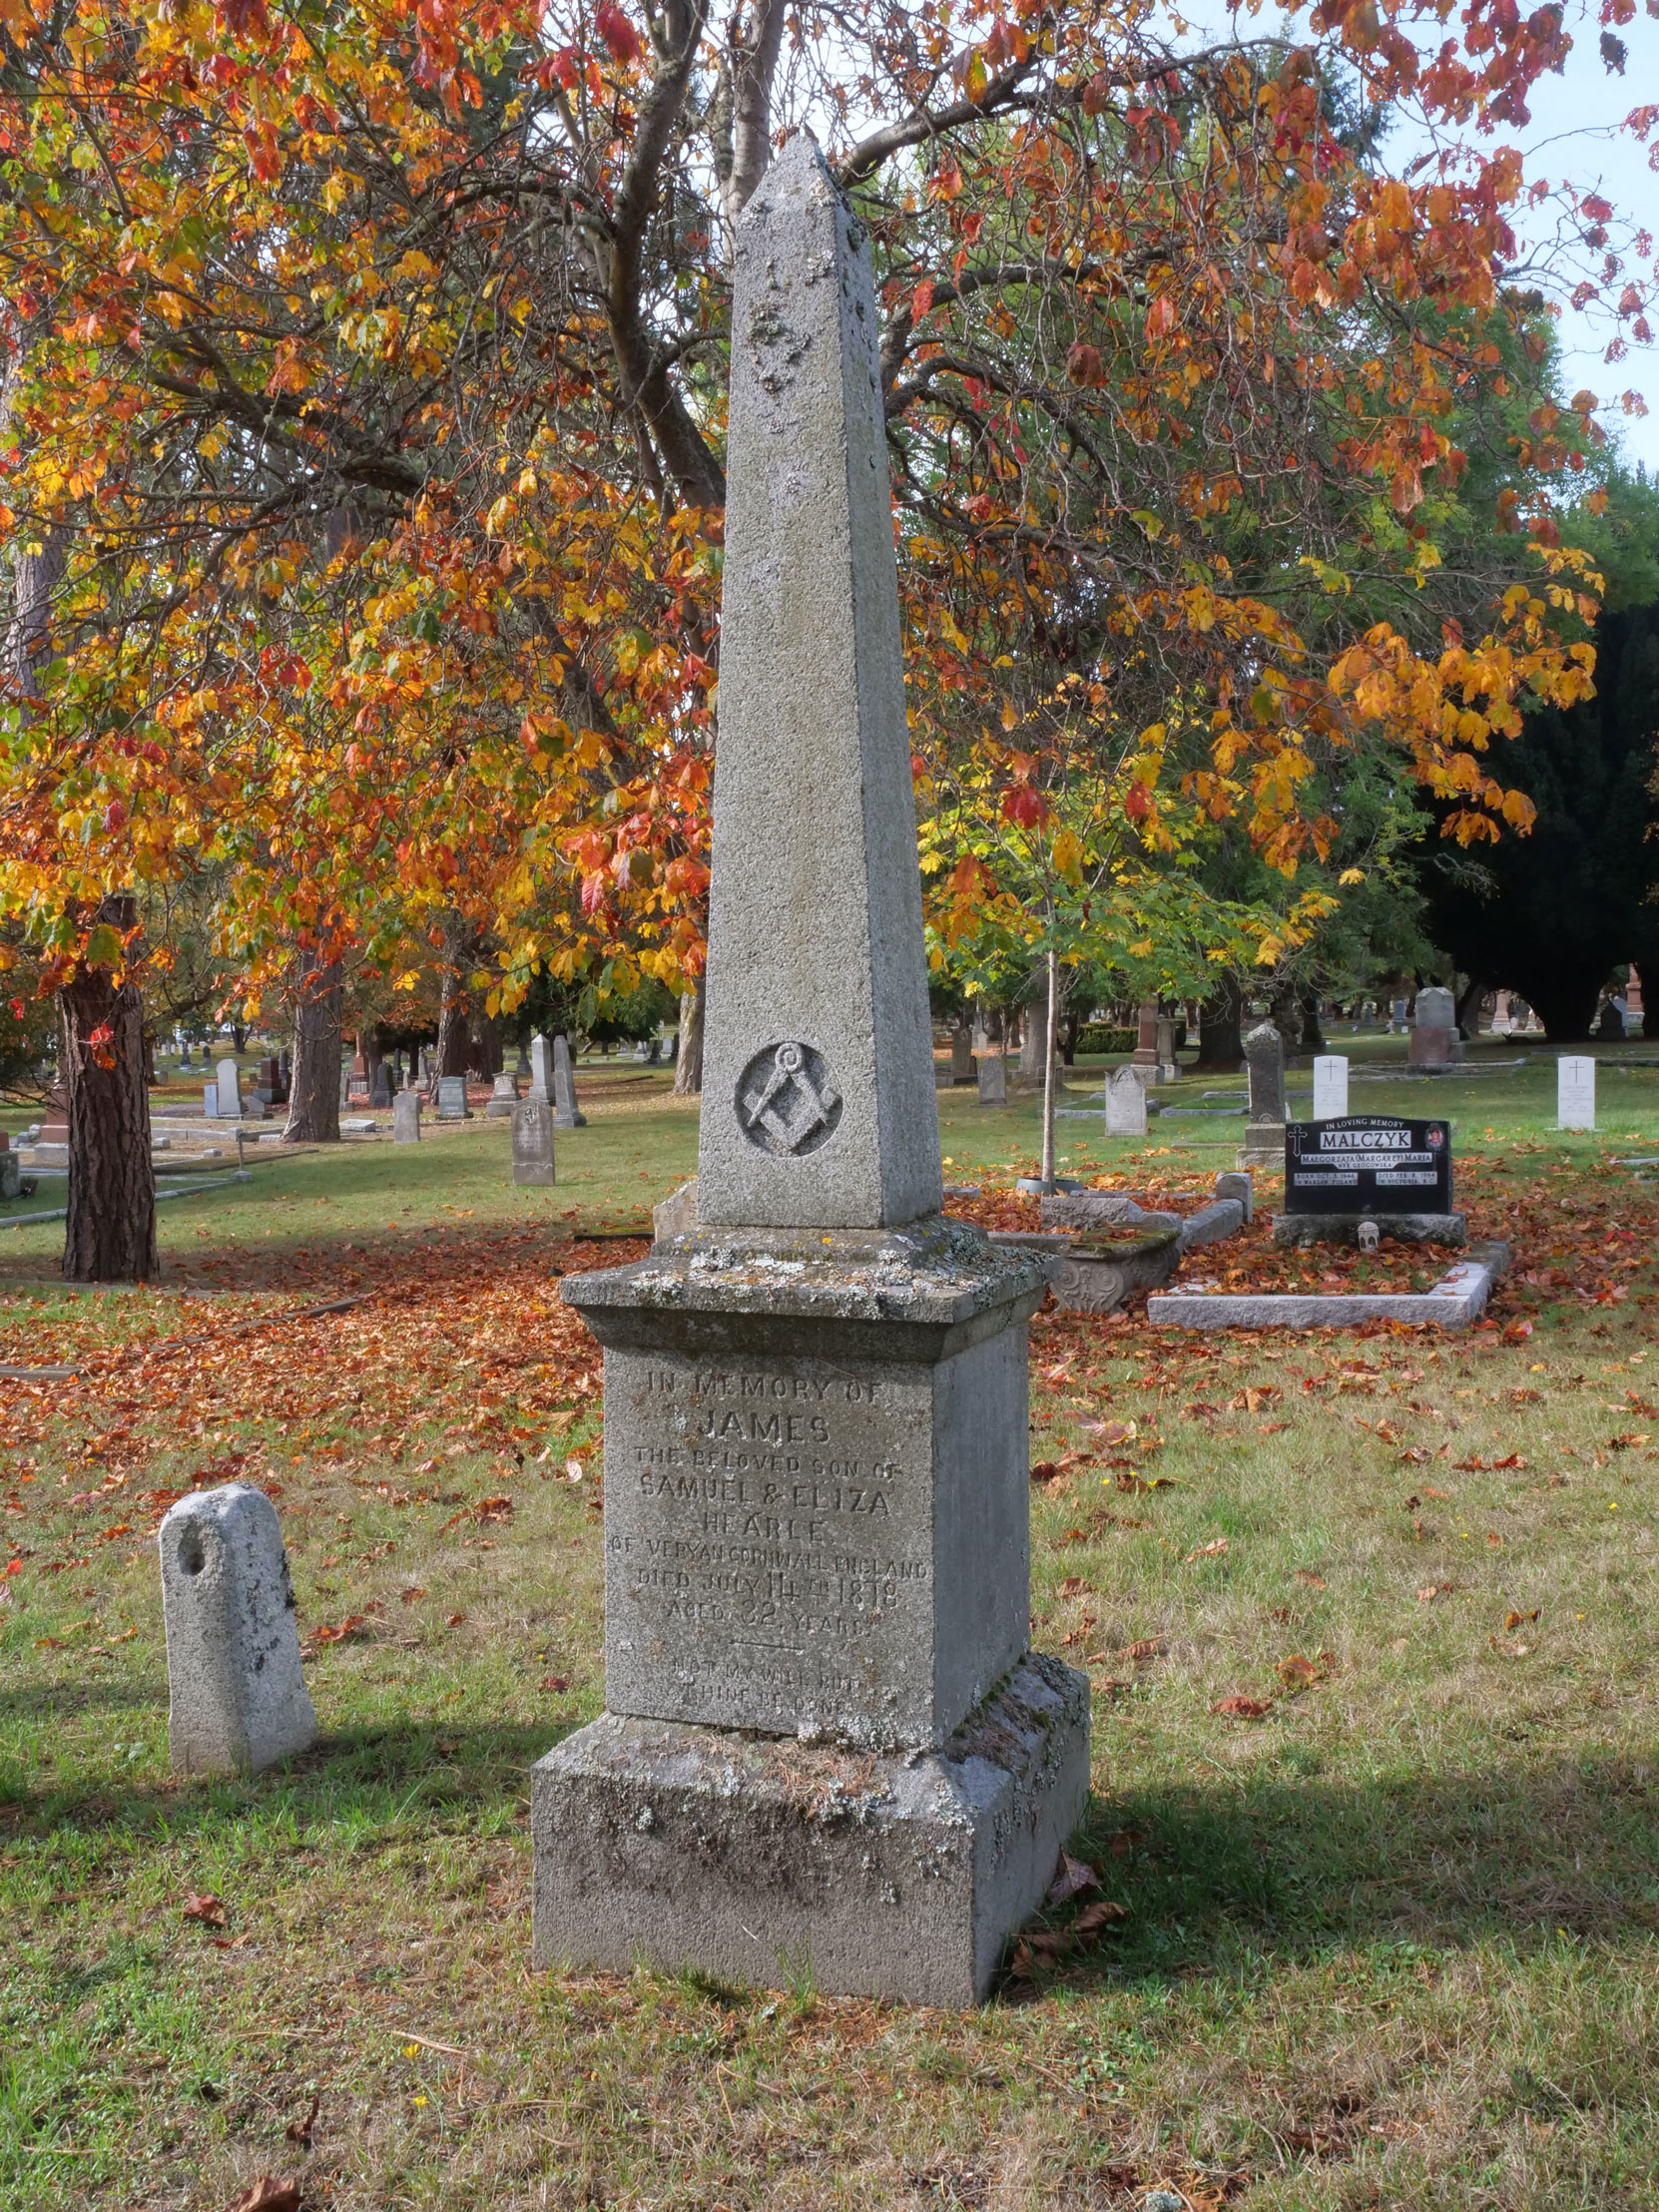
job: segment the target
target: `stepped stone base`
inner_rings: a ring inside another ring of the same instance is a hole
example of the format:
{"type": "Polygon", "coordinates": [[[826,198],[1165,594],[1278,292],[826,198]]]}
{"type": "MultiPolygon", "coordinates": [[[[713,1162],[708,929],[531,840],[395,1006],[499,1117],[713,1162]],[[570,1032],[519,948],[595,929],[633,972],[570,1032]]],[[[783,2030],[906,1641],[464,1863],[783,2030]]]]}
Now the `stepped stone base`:
{"type": "Polygon", "coordinates": [[[809,1976],[822,1991],[963,2007],[987,1994],[1006,1938],[1042,1901],[1062,1846],[1082,1815],[1089,1786],[1089,1682],[1052,1656],[1031,1654],[937,1752],[873,1753],[608,1714],[559,1745],[533,1769],[534,1955],[537,1965],[694,1967],[732,1981],[773,1987],[809,1976]]]}
{"type": "Polygon", "coordinates": [[[1459,1250],[1467,1245],[1466,1218],[1461,1212],[1441,1214],[1345,1214],[1283,1213],[1274,1216],[1274,1245],[1284,1248],[1324,1245],[1358,1247],[1361,1219],[1373,1218],[1382,1240],[1405,1244],[1429,1244],[1459,1250]]]}

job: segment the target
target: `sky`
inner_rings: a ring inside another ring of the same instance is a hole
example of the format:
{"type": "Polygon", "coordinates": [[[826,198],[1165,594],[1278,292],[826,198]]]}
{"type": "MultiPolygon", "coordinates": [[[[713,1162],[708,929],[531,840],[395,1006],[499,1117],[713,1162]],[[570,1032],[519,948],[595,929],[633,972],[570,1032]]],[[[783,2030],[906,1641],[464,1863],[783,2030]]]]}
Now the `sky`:
{"type": "MultiPolygon", "coordinates": [[[[1634,107],[1659,103],[1659,0],[1639,0],[1634,18],[1615,32],[1628,50],[1622,76],[1608,72],[1599,50],[1601,26],[1598,6],[1567,0],[1564,25],[1574,43],[1561,75],[1542,76],[1530,97],[1531,121],[1523,128],[1506,127],[1472,142],[1485,154],[1507,143],[1521,151],[1528,183],[1543,178],[1553,191],[1535,211],[1522,204],[1514,225],[1537,281],[1563,301],[1559,323],[1564,391],[1589,388],[1605,403],[1600,419],[1628,465],[1659,475],[1659,344],[1631,343],[1623,361],[1610,365],[1603,355],[1616,326],[1606,308],[1574,310],[1566,300],[1586,263],[1599,263],[1600,255],[1565,250],[1558,230],[1566,211],[1559,193],[1565,183],[1579,194],[1598,191],[1616,210],[1609,231],[1626,264],[1613,290],[1634,279],[1650,295],[1649,319],[1659,329],[1659,265],[1651,245],[1645,262],[1628,249],[1632,234],[1643,227],[1659,235],[1659,173],[1649,166],[1649,152],[1659,152],[1659,123],[1644,146],[1620,126],[1634,107]],[[1643,419],[1618,404],[1630,389],[1644,394],[1650,411],[1643,419]]],[[[1190,29],[1185,43],[1200,44],[1235,24],[1242,36],[1259,37],[1288,19],[1269,9],[1232,11],[1220,0],[1183,0],[1179,13],[1190,29]]],[[[1431,142],[1420,121],[1401,109],[1384,144],[1384,159],[1397,173],[1431,142]]]]}

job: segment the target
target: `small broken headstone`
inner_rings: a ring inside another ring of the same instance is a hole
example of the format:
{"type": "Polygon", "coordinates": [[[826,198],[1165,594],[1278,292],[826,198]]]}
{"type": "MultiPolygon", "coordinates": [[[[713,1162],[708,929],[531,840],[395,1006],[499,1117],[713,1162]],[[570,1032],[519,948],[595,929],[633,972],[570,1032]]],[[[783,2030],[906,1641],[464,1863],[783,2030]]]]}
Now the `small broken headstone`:
{"type": "Polygon", "coordinates": [[[412,1088],[397,1092],[393,1105],[393,1140],[397,1143],[420,1142],[421,1130],[420,1125],[422,1101],[421,1094],[412,1088]]]}
{"type": "Polygon", "coordinates": [[[485,1109],[487,1118],[509,1118],[513,1113],[519,1097],[516,1079],[511,1072],[504,1071],[494,1076],[492,1095],[485,1109]]]}
{"type": "Polygon", "coordinates": [[[999,1106],[1006,1103],[1006,1068],[1000,1051],[993,1051],[978,1057],[976,1062],[978,1091],[978,1103],[982,1106],[999,1106]]]}
{"type": "Polygon", "coordinates": [[[1253,1178],[1247,1169],[1219,1173],[1215,1178],[1214,1191],[1217,1200],[1235,1199],[1239,1201],[1243,1210],[1243,1222],[1248,1225],[1253,1219],[1253,1178]]]}
{"type": "Polygon", "coordinates": [[[158,1533],[170,1692],[169,1736],[173,1771],[183,1776],[258,1771],[310,1746],[318,1731],[303,1679],[290,1579],[277,1516],[268,1496],[250,1484],[233,1483],[188,1495],[168,1510],[158,1533]]]}

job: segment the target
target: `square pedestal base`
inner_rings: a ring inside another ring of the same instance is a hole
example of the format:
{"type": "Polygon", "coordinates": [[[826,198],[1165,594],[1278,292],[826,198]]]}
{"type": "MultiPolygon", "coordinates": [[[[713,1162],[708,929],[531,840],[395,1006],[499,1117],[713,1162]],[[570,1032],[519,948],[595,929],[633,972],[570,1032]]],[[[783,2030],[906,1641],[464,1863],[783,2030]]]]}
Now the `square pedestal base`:
{"type": "Polygon", "coordinates": [[[956,2008],[986,1995],[1007,1937],[1042,1901],[1062,1846],[1082,1815],[1089,1787],[1089,1687],[1086,1678],[1048,1655],[1031,1654],[938,1751],[872,1754],[681,1724],[606,1715],[557,1747],[533,1769],[534,1956],[537,1965],[694,1967],[746,1985],[779,1986],[807,1976],[823,1991],[956,2008]]]}

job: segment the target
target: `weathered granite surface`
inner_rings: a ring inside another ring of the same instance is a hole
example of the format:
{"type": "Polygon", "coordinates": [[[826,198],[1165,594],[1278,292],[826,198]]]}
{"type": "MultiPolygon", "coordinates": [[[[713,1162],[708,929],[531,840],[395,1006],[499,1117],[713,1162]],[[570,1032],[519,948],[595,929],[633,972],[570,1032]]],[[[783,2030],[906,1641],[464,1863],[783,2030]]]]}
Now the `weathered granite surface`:
{"type": "Polygon", "coordinates": [[[162,1519],[158,1535],[170,1692],[169,1735],[173,1770],[182,1776],[257,1771],[309,1746],[317,1735],[314,1715],[303,1680],[288,1569],[277,1516],[268,1496],[251,1485],[232,1483],[181,1498],[162,1519]]]}
{"type": "Polygon", "coordinates": [[[1237,1198],[1218,1198],[1184,1220],[1181,1232],[1181,1249],[1183,1253],[1224,1240],[1238,1233],[1244,1225],[1246,1217],[1243,1204],[1237,1198]]]}
{"type": "Polygon", "coordinates": [[[1108,1072],[1105,1085],[1105,1120],[1107,1135],[1145,1135],[1147,1131],[1147,1078],[1154,1070],[1130,1065],[1108,1072]]]}
{"type": "Polygon", "coordinates": [[[734,292],[719,741],[716,757],[700,1178],[703,1220],[736,1225],[870,1227],[898,1225],[937,1211],[942,1194],[889,486],[877,353],[878,320],[866,239],[810,136],[791,140],[753,196],[740,224],[734,292]]]}
{"type": "Polygon", "coordinates": [[[533,1769],[534,1958],[539,1965],[695,1967],[740,1983],[774,1985],[810,1974],[819,1989],[944,2006],[968,2006],[988,1993],[1006,1936],[1042,1900],[1062,1846],[1082,1816],[1089,1785],[1089,1684],[1083,1675],[1044,1655],[1022,1661],[947,1745],[920,1755],[871,1754],[607,1715],[562,1743],[533,1769]]]}
{"type": "Polygon", "coordinates": [[[515,1186],[550,1187],[555,1183],[555,1149],[553,1108],[545,1098],[533,1093],[513,1105],[511,1136],[512,1179],[515,1186]]]}
{"type": "Polygon", "coordinates": [[[1083,1231],[1129,1229],[1146,1232],[1180,1230],[1182,1217],[1172,1211],[1145,1209],[1128,1193],[1101,1191],[1046,1194],[1039,1205],[1039,1218],[1043,1228],[1083,1231]]]}
{"type": "Polygon", "coordinates": [[[1215,1179],[1214,1188],[1216,1199],[1235,1199],[1242,1205],[1244,1223],[1248,1225],[1253,1219],[1254,1186],[1251,1174],[1246,1169],[1220,1172],[1215,1179]]]}
{"type": "Polygon", "coordinates": [[[1041,1259],[992,1247],[970,1224],[942,1222],[890,1236],[891,1251],[807,1258],[728,1245],[698,1250],[694,1232],[629,1268],[565,1280],[563,1291],[605,1346],[607,1707],[614,1712],[883,1744],[937,1745],[1025,1650],[1028,1632],[1026,1320],[1046,1288],[1041,1259]]]}
{"type": "Polygon", "coordinates": [[[575,1072],[568,1037],[561,1032],[553,1041],[552,1066],[552,1091],[555,1128],[567,1130],[587,1126],[586,1117],[580,1110],[577,1099],[575,1072]]]}

